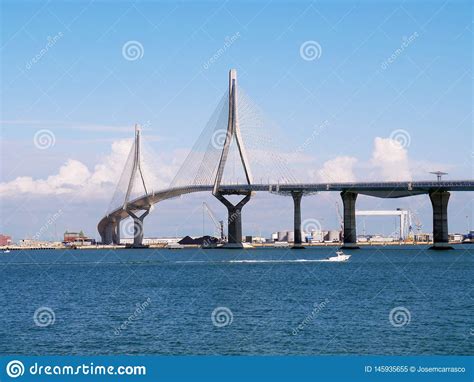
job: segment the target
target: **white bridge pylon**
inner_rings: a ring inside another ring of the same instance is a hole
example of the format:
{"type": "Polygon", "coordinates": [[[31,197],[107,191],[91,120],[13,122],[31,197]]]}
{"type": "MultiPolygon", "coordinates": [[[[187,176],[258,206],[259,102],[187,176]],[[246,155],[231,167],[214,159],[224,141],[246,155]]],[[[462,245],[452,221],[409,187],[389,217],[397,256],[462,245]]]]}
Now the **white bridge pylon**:
{"type": "Polygon", "coordinates": [[[237,88],[237,73],[235,69],[231,69],[229,73],[229,95],[228,120],[227,129],[214,183],[213,194],[228,210],[228,241],[227,246],[238,248],[242,247],[242,227],[241,212],[244,205],[250,200],[251,192],[249,191],[241,193],[235,192],[245,196],[235,205],[226,198],[220,188],[222,178],[226,164],[231,143],[235,139],[237,146],[240,162],[243,168],[248,186],[252,184],[252,178],[251,171],[245,147],[240,130],[239,123],[237,88]]]}
{"type": "Polygon", "coordinates": [[[253,182],[251,170],[244,143],[242,139],[239,123],[237,88],[237,72],[235,69],[231,69],[229,73],[229,106],[227,130],[217,171],[214,183],[213,194],[215,195],[219,192],[219,188],[221,184],[222,178],[229,153],[229,149],[233,139],[235,139],[238,148],[240,160],[244,170],[247,184],[249,185],[253,182]]]}
{"type": "Polygon", "coordinates": [[[141,131],[140,126],[136,124],[135,127],[135,136],[134,143],[132,147],[133,155],[133,161],[132,170],[124,200],[123,209],[127,210],[127,204],[129,203],[131,194],[134,187],[135,180],[138,175],[141,182],[146,196],[148,193],[142,168],[141,161],[141,146],[140,137],[141,131]]]}
{"type": "MultiPolygon", "coordinates": [[[[149,213],[152,205],[148,203],[144,208],[144,212],[138,216],[138,212],[129,207],[130,198],[136,179],[143,187],[144,191],[144,195],[148,195],[148,193],[142,169],[142,162],[140,134],[140,127],[135,124],[135,139],[133,149],[132,147],[134,157],[131,176],[128,184],[127,191],[125,196],[123,208],[133,220],[133,239],[134,237],[133,246],[136,247],[141,247],[142,245],[144,233],[143,224],[145,218],[149,213]]],[[[118,224],[117,233],[119,235],[120,227],[118,224]]]]}
{"type": "Polygon", "coordinates": [[[133,231],[134,247],[140,247],[143,240],[143,223],[144,219],[149,213],[152,206],[149,202],[141,204],[141,207],[137,209],[132,203],[136,198],[146,198],[150,195],[147,186],[145,173],[143,169],[143,157],[141,141],[141,127],[136,123],[135,128],[134,140],[131,148],[121,176],[119,180],[109,208],[108,214],[113,211],[115,205],[119,204],[125,216],[116,217],[112,216],[105,232],[106,237],[105,241],[119,244],[121,235],[120,228],[120,222],[127,217],[131,218],[133,222],[133,226],[127,227],[126,232],[133,231]],[[144,211],[141,215],[139,211],[144,211]]]}

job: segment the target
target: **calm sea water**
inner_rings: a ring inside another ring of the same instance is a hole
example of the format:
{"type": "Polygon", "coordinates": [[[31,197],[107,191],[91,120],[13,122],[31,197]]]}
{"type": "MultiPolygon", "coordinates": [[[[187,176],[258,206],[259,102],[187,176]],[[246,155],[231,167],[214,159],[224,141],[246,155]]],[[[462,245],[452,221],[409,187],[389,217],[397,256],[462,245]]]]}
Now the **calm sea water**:
{"type": "Polygon", "coordinates": [[[474,246],[457,247],[453,252],[435,252],[413,247],[373,247],[350,252],[352,256],[348,263],[331,263],[318,261],[334,253],[334,248],[315,248],[297,251],[282,249],[259,249],[246,251],[220,250],[100,250],[36,251],[0,253],[0,354],[224,354],[474,354],[474,246]]]}

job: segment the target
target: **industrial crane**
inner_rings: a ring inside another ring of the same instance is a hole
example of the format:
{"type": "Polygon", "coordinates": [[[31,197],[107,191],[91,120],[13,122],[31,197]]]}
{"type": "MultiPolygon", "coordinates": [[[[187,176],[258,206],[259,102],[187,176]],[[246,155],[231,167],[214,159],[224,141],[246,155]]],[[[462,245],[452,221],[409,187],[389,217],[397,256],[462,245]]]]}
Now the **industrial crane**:
{"type": "Polygon", "coordinates": [[[224,242],[225,238],[224,233],[224,223],[222,219],[218,221],[215,215],[210,208],[206,202],[202,202],[203,210],[203,215],[205,210],[213,222],[216,228],[220,233],[220,242],[224,242]]]}
{"type": "Polygon", "coordinates": [[[414,212],[411,212],[411,220],[414,220],[415,222],[416,232],[419,234],[421,231],[422,226],[423,226],[419,219],[418,215],[414,212]]]}

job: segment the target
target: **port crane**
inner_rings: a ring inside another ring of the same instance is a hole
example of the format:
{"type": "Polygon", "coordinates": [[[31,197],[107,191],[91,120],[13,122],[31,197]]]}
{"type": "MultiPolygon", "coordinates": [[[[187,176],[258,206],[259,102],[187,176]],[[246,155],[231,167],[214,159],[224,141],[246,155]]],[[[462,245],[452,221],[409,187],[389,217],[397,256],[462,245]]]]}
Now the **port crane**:
{"type": "MultiPolygon", "coordinates": [[[[217,220],[216,216],[215,215],[206,202],[202,202],[203,210],[203,217],[204,215],[204,211],[206,212],[213,222],[217,230],[219,231],[220,235],[220,242],[224,242],[225,241],[224,230],[224,224],[223,220],[217,220]]],[[[204,223],[203,221],[203,225],[204,227],[204,223]]]]}
{"type": "Polygon", "coordinates": [[[421,231],[423,225],[422,224],[418,216],[415,212],[411,212],[410,215],[411,220],[414,221],[416,229],[417,234],[419,234],[421,231]]]}

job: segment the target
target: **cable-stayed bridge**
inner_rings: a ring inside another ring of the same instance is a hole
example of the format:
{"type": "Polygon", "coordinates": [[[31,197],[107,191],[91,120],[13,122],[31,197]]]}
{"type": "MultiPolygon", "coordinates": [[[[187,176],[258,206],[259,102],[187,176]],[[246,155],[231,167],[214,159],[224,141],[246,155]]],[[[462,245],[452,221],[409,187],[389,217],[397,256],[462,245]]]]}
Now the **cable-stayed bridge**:
{"type": "Polygon", "coordinates": [[[228,209],[228,242],[225,247],[242,248],[242,209],[255,192],[268,192],[291,196],[294,202],[294,248],[302,248],[301,221],[301,200],[304,195],[320,192],[339,191],[343,204],[343,239],[345,248],[357,248],[355,208],[357,195],[361,194],[382,198],[397,198],[425,194],[429,195],[433,209],[433,228],[434,248],[448,248],[448,224],[447,207],[451,191],[474,191],[474,180],[442,181],[367,182],[342,183],[338,182],[318,183],[306,183],[299,180],[289,165],[289,159],[279,147],[284,140],[276,138],[275,127],[249,97],[238,88],[236,70],[231,70],[229,74],[229,89],[225,93],[200,136],[169,186],[160,186],[157,180],[160,169],[145,159],[148,155],[142,146],[140,129],[136,126],[134,142],[107,213],[97,225],[103,244],[120,244],[120,222],[130,216],[134,221],[134,247],[142,246],[145,218],[156,203],[186,194],[200,192],[210,192],[228,209]],[[236,196],[241,198],[237,202],[233,201],[236,196]]]}

